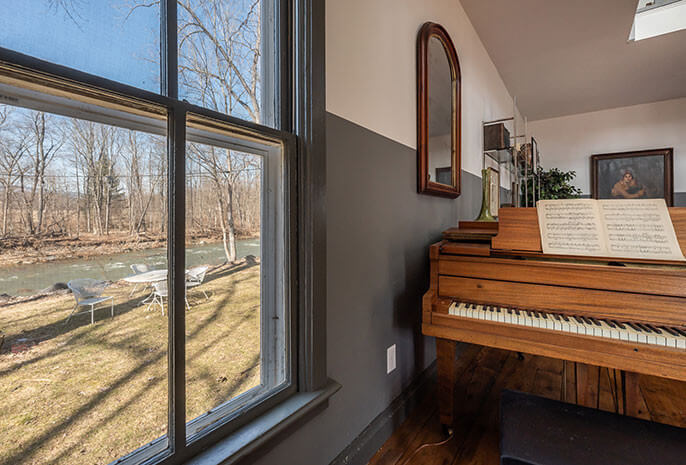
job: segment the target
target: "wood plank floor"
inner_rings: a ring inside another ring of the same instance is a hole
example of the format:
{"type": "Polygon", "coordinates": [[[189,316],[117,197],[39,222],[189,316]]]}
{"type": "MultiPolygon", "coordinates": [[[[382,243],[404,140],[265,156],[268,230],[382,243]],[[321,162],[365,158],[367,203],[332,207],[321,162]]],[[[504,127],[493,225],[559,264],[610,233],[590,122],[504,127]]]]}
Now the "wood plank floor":
{"type": "MultiPolygon", "coordinates": [[[[420,404],[369,461],[369,465],[451,465],[464,464],[497,465],[499,461],[498,409],[500,392],[504,389],[514,389],[558,400],[573,399],[574,388],[569,381],[574,364],[567,363],[567,376],[563,376],[563,361],[542,357],[526,355],[522,361],[516,353],[466,344],[457,360],[458,370],[456,393],[456,419],[454,438],[442,446],[424,448],[408,461],[415,450],[423,444],[439,442],[445,438],[438,417],[435,389],[420,404]]],[[[642,400],[639,417],[686,428],[686,383],[641,375],[639,382],[642,400]]],[[[597,388],[589,393],[601,410],[615,411],[621,393],[617,393],[613,371],[601,370],[595,372],[597,388]]]]}

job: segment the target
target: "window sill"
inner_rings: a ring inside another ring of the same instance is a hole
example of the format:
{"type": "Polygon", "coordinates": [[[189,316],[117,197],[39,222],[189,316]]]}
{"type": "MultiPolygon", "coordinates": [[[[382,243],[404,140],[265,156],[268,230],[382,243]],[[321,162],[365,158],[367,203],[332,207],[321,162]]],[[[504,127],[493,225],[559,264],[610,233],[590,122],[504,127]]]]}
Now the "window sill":
{"type": "Polygon", "coordinates": [[[318,408],[328,404],[328,399],[340,389],[341,385],[333,380],[329,379],[327,385],[318,391],[297,393],[253,421],[240,428],[232,434],[191,459],[186,463],[190,465],[206,465],[233,464],[271,443],[275,443],[275,439],[288,428],[307,416],[318,408]]]}

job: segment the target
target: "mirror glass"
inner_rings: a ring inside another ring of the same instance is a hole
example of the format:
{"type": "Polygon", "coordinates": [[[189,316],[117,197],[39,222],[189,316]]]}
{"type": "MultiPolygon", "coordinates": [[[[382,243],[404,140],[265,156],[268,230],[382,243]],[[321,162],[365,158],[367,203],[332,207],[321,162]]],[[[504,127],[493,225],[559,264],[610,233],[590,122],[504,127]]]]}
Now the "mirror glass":
{"type": "Polygon", "coordinates": [[[431,36],[428,42],[428,137],[427,145],[428,151],[428,167],[429,181],[451,186],[453,185],[452,173],[454,145],[453,136],[453,115],[454,97],[453,92],[454,86],[449,59],[445,48],[439,37],[431,36]]]}

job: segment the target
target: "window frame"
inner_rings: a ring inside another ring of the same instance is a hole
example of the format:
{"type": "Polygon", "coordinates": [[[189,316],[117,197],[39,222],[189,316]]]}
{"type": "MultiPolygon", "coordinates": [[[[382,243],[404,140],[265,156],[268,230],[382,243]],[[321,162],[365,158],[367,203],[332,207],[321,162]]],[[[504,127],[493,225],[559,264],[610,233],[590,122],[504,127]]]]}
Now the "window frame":
{"type": "Polygon", "coordinates": [[[0,77],[19,80],[22,86],[54,91],[53,95],[71,94],[86,102],[103,102],[114,107],[136,108],[156,114],[164,107],[168,147],[168,235],[167,239],[169,299],[168,388],[169,423],[166,436],[145,445],[112,463],[180,464],[224,439],[238,428],[256,420],[297,393],[324,393],[317,398],[308,397],[310,405],[319,404],[338,389],[326,374],[326,232],[325,209],[325,135],[324,2],[317,0],[273,0],[267,10],[275,12],[272,30],[279,41],[273,69],[265,73],[265,84],[273,76],[274,92],[267,97],[276,99],[274,119],[276,129],[216,112],[178,99],[177,0],[161,0],[161,93],[154,93],[0,47],[0,77]],[[277,141],[282,145],[284,163],[285,229],[285,300],[290,318],[287,324],[287,355],[290,359],[287,383],[259,401],[222,418],[208,433],[186,439],[185,372],[185,193],[185,153],[187,118],[189,114],[216,121],[259,138],[277,141]],[[168,446],[162,451],[160,445],[168,442],[168,446]]]}

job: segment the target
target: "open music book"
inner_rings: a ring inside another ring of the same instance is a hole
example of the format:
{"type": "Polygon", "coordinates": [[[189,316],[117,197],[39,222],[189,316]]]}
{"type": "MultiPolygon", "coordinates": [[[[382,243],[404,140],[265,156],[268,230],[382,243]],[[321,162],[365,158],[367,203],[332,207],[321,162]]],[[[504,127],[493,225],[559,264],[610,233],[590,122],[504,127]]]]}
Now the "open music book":
{"type": "Polygon", "coordinates": [[[592,256],[686,261],[679,245],[669,213],[664,199],[619,199],[605,200],[583,199],[543,200],[537,202],[537,211],[543,252],[548,254],[592,256]]]}

